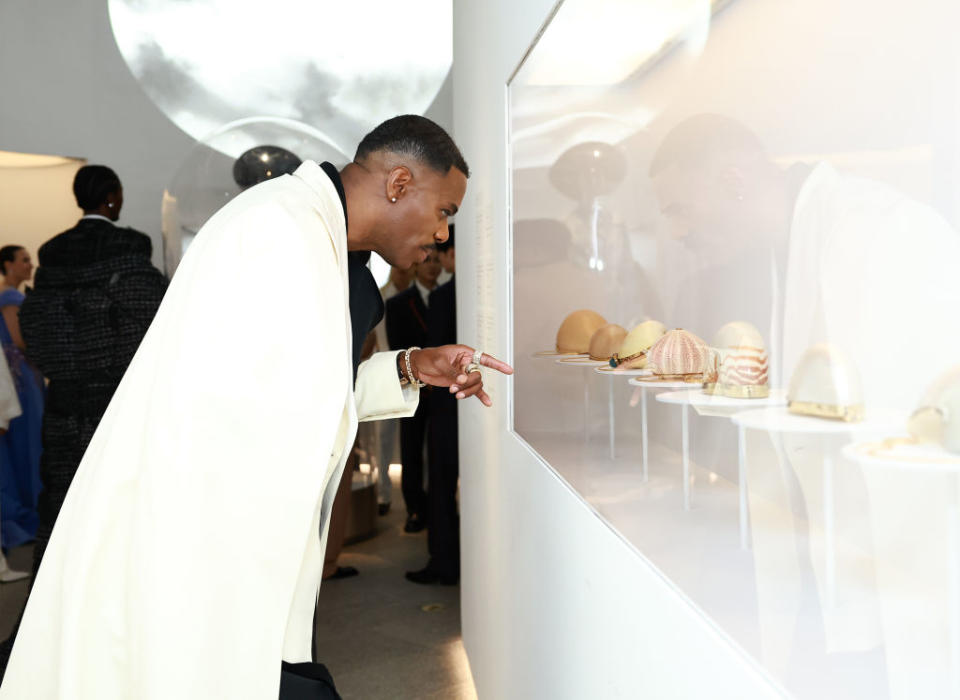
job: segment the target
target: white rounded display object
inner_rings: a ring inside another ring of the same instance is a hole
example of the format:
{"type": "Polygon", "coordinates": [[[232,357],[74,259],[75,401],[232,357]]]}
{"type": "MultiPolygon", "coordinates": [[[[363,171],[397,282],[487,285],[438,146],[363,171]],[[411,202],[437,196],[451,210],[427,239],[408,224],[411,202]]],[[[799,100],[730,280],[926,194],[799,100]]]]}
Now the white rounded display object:
{"type": "Polygon", "coordinates": [[[637,377],[652,376],[652,371],[648,369],[624,369],[611,367],[608,362],[594,369],[599,374],[614,377],[618,376],[623,377],[637,377]]]}
{"type": "Polygon", "coordinates": [[[341,150],[351,150],[378,122],[399,114],[424,114],[436,100],[452,64],[452,2],[448,0],[420,0],[412,13],[407,5],[373,0],[357,0],[347,3],[305,2],[301,0],[274,0],[269,4],[225,0],[108,0],[109,17],[118,49],[147,96],[182,130],[199,140],[226,122],[264,113],[308,123],[320,129],[341,150]],[[364,41],[356,41],[356,31],[343,30],[362,27],[364,41]],[[394,50],[398,36],[404,37],[403,51],[394,50]]]}
{"type": "Polygon", "coordinates": [[[935,381],[926,393],[919,408],[911,417],[907,426],[910,434],[921,443],[933,443],[941,445],[951,452],[960,453],[960,366],[955,366],[935,381]]]}
{"type": "Polygon", "coordinates": [[[747,399],[730,397],[718,394],[710,395],[698,389],[687,389],[658,395],[657,400],[666,403],[689,405],[697,409],[707,409],[710,414],[721,414],[729,416],[737,412],[763,407],[786,406],[786,400],[785,392],[772,392],[765,398],[753,398],[747,399]]]}
{"type": "Polygon", "coordinates": [[[266,117],[239,120],[228,124],[196,145],[178,169],[163,195],[162,224],[165,271],[171,276],[200,228],[213,214],[245,189],[267,179],[291,172],[304,160],[329,161],[340,169],[349,158],[330,144],[321,133],[307,125],[291,120],[266,117]]]}
{"type": "Polygon", "coordinates": [[[588,355],[578,355],[574,356],[566,356],[556,360],[556,364],[571,367],[580,367],[595,368],[603,366],[607,363],[601,361],[592,360],[588,355]]]}
{"type": "Polygon", "coordinates": [[[690,387],[690,383],[679,380],[665,380],[657,379],[651,374],[631,378],[627,381],[630,385],[657,390],[676,390],[690,387]]]}
{"type": "Polygon", "coordinates": [[[790,412],[795,414],[851,422],[861,421],[864,416],[864,403],[862,387],[858,371],[848,356],[834,346],[825,343],[812,346],[802,355],[792,376],[788,392],[788,404],[790,412]]]}

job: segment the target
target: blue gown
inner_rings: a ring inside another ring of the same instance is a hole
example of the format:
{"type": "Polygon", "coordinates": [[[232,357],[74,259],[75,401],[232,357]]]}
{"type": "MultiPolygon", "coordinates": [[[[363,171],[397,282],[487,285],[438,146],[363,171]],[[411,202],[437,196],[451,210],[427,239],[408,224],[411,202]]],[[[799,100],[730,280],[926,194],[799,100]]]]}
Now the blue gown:
{"type": "MultiPolygon", "coordinates": [[[[0,342],[10,370],[21,406],[22,414],[10,422],[9,429],[0,439],[0,542],[4,548],[16,547],[33,539],[36,534],[38,523],[37,504],[41,486],[40,474],[41,436],[45,389],[42,376],[27,360],[22,351],[14,345],[5,322],[0,315],[0,342]]],[[[0,307],[11,305],[20,306],[25,296],[14,288],[0,292],[0,307]]]]}

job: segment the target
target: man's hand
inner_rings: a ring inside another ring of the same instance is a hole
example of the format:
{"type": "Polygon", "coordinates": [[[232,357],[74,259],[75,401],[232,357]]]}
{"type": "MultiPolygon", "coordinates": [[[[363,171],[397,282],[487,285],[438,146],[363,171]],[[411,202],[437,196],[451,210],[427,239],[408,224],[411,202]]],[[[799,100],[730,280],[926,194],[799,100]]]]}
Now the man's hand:
{"type": "MultiPolygon", "coordinates": [[[[473,360],[474,349],[464,345],[448,345],[439,347],[414,350],[409,357],[415,377],[425,384],[441,387],[449,387],[450,393],[456,394],[456,399],[464,399],[474,395],[486,406],[492,406],[492,401],[483,388],[483,379],[480,371],[466,373],[467,368],[473,360]]],[[[513,373],[513,368],[501,361],[487,354],[482,354],[480,365],[508,375],[513,373]]]]}

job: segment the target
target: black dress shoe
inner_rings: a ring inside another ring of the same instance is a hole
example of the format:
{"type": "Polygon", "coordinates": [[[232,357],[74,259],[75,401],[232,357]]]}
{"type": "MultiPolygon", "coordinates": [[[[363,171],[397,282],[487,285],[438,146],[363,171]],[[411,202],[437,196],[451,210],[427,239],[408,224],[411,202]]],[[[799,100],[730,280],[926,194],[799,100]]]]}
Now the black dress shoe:
{"type": "Polygon", "coordinates": [[[387,515],[390,509],[391,504],[389,502],[385,503],[378,504],[378,515],[383,516],[387,515]]]}
{"type": "Polygon", "coordinates": [[[417,514],[412,514],[408,516],[404,529],[404,531],[408,533],[417,533],[425,529],[426,525],[425,521],[417,514]]]}
{"type": "Polygon", "coordinates": [[[338,567],[334,573],[327,577],[327,580],[341,579],[354,577],[358,575],[359,571],[354,567],[347,566],[343,567],[338,567]]]}
{"type": "Polygon", "coordinates": [[[432,584],[449,585],[447,586],[457,585],[460,576],[455,576],[443,575],[427,567],[422,570],[407,572],[404,577],[410,581],[415,583],[428,585],[432,584]]]}

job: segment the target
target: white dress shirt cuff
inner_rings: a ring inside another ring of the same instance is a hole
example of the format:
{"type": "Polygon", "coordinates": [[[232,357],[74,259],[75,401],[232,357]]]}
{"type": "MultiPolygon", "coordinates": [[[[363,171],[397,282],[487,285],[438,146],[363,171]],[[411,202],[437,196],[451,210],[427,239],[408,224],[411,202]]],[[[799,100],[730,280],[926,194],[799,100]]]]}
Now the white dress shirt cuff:
{"type": "Polygon", "coordinates": [[[355,396],[358,420],[365,421],[410,417],[415,413],[419,403],[419,389],[409,384],[402,387],[398,376],[396,362],[397,350],[374,354],[359,366],[355,388],[355,396]]]}

